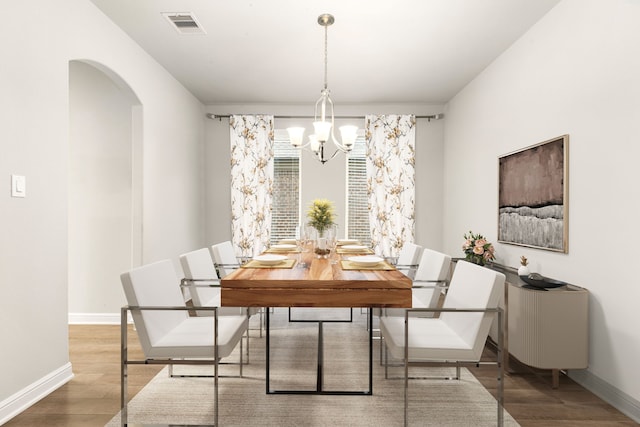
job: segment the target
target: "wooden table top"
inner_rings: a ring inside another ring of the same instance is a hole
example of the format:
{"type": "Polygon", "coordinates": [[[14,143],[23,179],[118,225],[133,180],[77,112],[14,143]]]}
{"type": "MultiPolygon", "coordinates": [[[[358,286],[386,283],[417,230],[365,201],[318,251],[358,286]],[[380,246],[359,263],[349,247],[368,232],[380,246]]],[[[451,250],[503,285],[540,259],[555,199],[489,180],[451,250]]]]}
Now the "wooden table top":
{"type": "Polygon", "coordinates": [[[264,307],[411,307],[411,292],[412,280],[397,270],[343,270],[339,262],[332,265],[328,259],[317,259],[313,253],[293,254],[287,256],[296,259],[300,256],[308,267],[300,268],[297,264],[290,268],[239,268],[221,280],[221,306],[264,307]]]}

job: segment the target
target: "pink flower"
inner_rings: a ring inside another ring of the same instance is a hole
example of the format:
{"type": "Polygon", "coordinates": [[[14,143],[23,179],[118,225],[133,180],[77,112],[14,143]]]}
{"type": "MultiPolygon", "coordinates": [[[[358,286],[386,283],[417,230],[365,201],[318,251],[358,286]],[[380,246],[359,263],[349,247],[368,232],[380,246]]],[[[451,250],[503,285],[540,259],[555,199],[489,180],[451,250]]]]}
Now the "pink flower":
{"type": "Polygon", "coordinates": [[[463,236],[465,240],[462,246],[463,251],[466,255],[466,259],[484,266],[485,261],[493,261],[495,258],[495,248],[485,237],[480,234],[475,234],[470,231],[463,236]]]}

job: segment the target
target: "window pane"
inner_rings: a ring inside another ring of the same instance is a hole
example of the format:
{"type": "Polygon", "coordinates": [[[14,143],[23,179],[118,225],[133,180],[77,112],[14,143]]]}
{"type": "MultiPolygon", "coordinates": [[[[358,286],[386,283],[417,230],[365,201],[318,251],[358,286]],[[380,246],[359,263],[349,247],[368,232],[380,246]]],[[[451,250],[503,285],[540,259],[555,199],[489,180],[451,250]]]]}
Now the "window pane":
{"type": "Polygon", "coordinates": [[[286,130],[275,130],[274,135],[274,176],[271,231],[271,243],[275,244],[284,239],[295,238],[295,227],[299,224],[300,188],[300,151],[290,145],[286,130]]]}
{"type": "Polygon", "coordinates": [[[347,157],[347,238],[360,240],[365,246],[370,244],[369,212],[368,205],[366,166],[366,147],[363,132],[361,131],[358,136],[353,149],[347,157]]]}

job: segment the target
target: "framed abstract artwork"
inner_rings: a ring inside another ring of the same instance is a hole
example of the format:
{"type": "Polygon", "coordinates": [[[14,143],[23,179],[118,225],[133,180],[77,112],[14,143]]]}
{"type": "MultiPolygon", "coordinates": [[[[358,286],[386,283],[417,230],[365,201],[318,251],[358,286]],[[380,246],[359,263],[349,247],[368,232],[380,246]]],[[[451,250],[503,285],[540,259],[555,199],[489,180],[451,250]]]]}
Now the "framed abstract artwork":
{"type": "Polygon", "coordinates": [[[569,135],[563,135],[503,156],[499,157],[499,203],[498,242],[568,253],[568,153],[569,135]]]}

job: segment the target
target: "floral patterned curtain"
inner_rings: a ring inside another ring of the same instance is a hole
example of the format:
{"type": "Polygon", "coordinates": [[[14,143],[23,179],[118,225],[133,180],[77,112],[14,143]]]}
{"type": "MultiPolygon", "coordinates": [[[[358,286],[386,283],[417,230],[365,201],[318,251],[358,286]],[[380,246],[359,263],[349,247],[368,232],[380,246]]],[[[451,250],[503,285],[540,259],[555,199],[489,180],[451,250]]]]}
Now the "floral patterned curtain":
{"type": "Polygon", "coordinates": [[[273,159],[274,117],[266,115],[249,116],[241,115],[231,115],[230,120],[231,164],[231,175],[232,243],[241,256],[252,256],[262,251],[268,244],[270,236],[273,182],[273,159]]]}
{"type": "Polygon", "coordinates": [[[386,256],[397,256],[406,242],[414,242],[415,217],[414,213],[415,201],[415,115],[368,115],[365,119],[365,136],[367,147],[367,168],[368,198],[372,246],[376,253],[386,256]]]}

